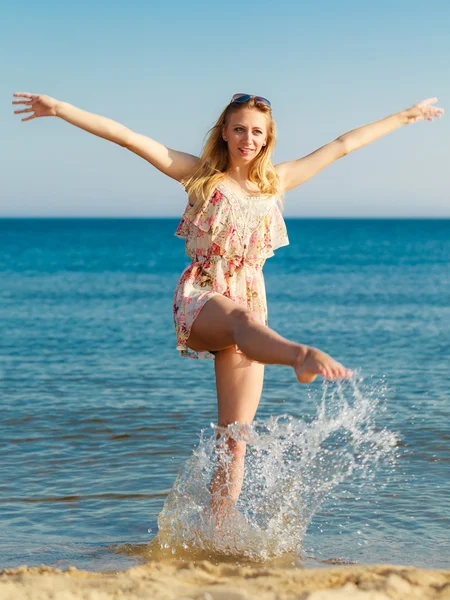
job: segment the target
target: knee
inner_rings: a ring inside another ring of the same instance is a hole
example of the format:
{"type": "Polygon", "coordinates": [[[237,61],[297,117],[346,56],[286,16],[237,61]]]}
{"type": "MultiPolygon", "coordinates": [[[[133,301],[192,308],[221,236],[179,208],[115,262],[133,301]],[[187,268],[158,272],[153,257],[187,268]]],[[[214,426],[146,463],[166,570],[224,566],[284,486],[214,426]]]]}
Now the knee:
{"type": "Polygon", "coordinates": [[[255,311],[247,310],[239,310],[235,318],[235,327],[240,329],[241,328],[249,325],[253,325],[256,323],[261,324],[261,318],[259,314],[255,311]]]}

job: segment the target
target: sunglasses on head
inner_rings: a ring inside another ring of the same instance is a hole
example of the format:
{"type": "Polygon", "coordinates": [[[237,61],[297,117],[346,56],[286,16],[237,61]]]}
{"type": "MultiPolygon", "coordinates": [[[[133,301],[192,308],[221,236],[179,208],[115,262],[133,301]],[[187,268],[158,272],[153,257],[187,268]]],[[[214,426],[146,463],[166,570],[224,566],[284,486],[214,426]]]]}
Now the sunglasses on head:
{"type": "Polygon", "coordinates": [[[255,102],[264,104],[270,108],[271,108],[271,102],[267,99],[263,97],[240,93],[236,94],[234,94],[230,102],[230,104],[235,103],[243,103],[248,102],[252,97],[255,101],[255,102]]]}

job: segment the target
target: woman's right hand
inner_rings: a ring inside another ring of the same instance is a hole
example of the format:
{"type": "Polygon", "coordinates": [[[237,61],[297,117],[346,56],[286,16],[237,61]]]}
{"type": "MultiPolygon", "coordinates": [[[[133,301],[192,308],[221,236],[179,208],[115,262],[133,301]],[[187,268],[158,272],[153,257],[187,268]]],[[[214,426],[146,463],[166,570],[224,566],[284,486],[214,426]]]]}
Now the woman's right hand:
{"type": "Polygon", "coordinates": [[[57,100],[49,96],[29,93],[14,93],[13,96],[23,99],[13,101],[12,104],[19,104],[26,105],[28,108],[13,111],[15,114],[30,113],[35,113],[28,117],[22,118],[22,122],[28,121],[38,117],[56,116],[56,109],[58,102],[57,100]]]}
{"type": "Polygon", "coordinates": [[[353,374],[351,370],[347,369],[341,364],[336,361],[329,355],[313,347],[308,347],[306,354],[301,362],[294,365],[297,378],[300,383],[309,383],[315,380],[318,375],[330,380],[341,378],[351,378],[353,374]]]}

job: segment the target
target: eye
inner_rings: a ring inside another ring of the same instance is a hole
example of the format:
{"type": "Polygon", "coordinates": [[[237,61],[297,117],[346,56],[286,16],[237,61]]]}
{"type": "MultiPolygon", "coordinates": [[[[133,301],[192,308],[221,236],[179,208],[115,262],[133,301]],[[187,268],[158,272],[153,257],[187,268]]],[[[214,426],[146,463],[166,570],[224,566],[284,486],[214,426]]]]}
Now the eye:
{"type": "Polygon", "coordinates": [[[238,127],[234,129],[237,131],[243,130],[243,128],[242,127],[238,127]]]}
{"type": "Polygon", "coordinates": [[[263,132],[259,130],[256,130],[255,133],[260,134],[263,132]]]}

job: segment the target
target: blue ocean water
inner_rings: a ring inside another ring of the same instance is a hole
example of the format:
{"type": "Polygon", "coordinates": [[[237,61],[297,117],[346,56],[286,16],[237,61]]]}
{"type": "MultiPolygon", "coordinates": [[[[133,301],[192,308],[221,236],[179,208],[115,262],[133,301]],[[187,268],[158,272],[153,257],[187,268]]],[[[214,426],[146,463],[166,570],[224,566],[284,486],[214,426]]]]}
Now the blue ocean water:
{"type": "MultiPolygon", "coordinates": [[[[120,569],[148,560],[148,543],[157,533],[157,519],[182,463],[191,457],[202,429],[208,430],[216,418],[213,363],[178,357],[172,322],[172,297],[177,280],[187,262],[182,241],[173,236],[177,220],[0,219],[0,411],[0,567],[45,564],[101,570],[120,569]]],[[[396,433],[395,460],[380,463],[370,481],[361,480],[354,488],[351,475],[319,505],[303,539],[301,564],[315,566],[332,562],[391,563],[450,569],[450,374],[450,220],[291,220],[287,220],[290,243],[264,265],[270,325],[285,337],[321,348],[357,372],[363,393],[379,400],[374,416],[377,429],[396,433]]],[[[301,387],[288,367],[268,366],[257,421],[284,414],[311,423],[325,392],[320,382],[301,387]]]]}

